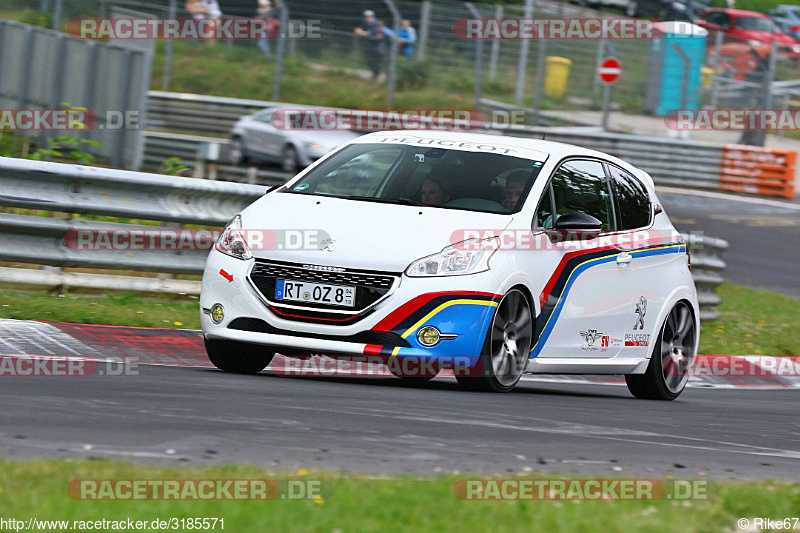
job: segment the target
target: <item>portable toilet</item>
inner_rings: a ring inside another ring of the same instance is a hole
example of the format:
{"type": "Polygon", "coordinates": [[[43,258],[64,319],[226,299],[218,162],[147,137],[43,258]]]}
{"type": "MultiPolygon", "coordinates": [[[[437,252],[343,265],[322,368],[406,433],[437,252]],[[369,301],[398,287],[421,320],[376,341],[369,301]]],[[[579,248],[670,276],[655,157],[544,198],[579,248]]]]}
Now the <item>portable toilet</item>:
{"type": "Polygon", "coordinates": [[[702,69],[705,63],[707,31],[703,28],[685,21],[674,21],[654,23],[644,108],[645,113],[662,116],[679,109],[698,110],[700,105],[700,90],[702,79],[702,69]]]}

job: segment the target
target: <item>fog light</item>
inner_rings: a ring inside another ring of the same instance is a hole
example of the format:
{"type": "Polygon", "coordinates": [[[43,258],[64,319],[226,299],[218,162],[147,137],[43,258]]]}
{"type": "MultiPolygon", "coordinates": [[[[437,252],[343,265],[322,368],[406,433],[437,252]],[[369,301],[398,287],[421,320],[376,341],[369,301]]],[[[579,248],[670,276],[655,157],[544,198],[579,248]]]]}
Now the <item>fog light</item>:
{"type": "Polygon", "coordinates": [[[440,333],[438,329],[432,326],[425,326],[418,331],[417,337],[420,343],[425,346],[430,347],[435,345],[439,342],[440,338],[440,333]]]}
{"type": "Polygon", "coordinates": [[[224,310],[222,305],[218,304],[214,304],[211,310],[211,316],[212,321],[216,324],[218,324],[223,320],[224,316],[224,310]]]}

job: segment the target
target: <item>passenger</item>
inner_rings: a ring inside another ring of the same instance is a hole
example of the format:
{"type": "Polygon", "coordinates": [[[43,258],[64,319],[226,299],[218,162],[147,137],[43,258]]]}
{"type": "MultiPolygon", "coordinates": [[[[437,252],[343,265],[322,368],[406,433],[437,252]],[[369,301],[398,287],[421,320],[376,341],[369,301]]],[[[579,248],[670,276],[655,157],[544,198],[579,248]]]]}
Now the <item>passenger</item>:
{"type": "Polygon", "coordinates": [[[530,173],[529,171],[519,170],[509,174],[506,179],[506,185],[504,206],[511,211],[515,211],[518,207],[517,204],[526,186],[530,173]]]}
{"type": "Polygon", "coordinates": [[[421,202],[429,205],[440,206],[450,201],[450,195],[446,193],[444,189],[438,181],[429,177],[422,183],[421,192],[421,202]]]}

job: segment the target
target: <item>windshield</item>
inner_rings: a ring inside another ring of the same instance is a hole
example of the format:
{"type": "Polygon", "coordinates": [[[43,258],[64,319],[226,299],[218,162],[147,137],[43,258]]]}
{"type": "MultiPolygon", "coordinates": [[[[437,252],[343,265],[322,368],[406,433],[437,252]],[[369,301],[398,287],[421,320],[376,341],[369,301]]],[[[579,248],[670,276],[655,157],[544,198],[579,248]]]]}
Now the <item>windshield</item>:
{"type": "Polygon", "coordinates": [[[394,144],[364,144],[349,145],[323,162],[290,187],[285,187],[279,192],[347,198],[356,200],[414,205],[504,214],[514,213],[520,210],[531,187],[541,169],[543,162],[506,155],[394,144]]]}
{"type": "Polygon", "coordinates": [[[775,27],[773,23],[770,19],[754,17],[737,17],[736,21],[737,29],[758,31],[773,32],[775,31],[775,27]]]}

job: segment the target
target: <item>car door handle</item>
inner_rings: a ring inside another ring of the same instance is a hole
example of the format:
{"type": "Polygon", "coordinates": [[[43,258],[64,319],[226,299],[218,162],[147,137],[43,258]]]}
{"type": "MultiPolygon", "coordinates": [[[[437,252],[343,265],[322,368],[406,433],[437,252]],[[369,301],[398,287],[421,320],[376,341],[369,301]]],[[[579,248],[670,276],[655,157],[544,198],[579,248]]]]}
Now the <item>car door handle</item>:
{"type": "Polygon", "coordinates": [[[632,261],[633,257],[630,253],[626,252],[621,252],[617,257],[616,261],[619,266],[624,267],[626,266],[632,261]]]}

